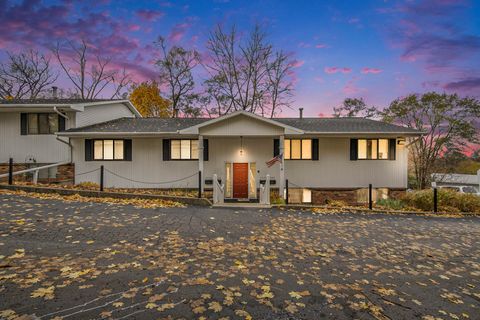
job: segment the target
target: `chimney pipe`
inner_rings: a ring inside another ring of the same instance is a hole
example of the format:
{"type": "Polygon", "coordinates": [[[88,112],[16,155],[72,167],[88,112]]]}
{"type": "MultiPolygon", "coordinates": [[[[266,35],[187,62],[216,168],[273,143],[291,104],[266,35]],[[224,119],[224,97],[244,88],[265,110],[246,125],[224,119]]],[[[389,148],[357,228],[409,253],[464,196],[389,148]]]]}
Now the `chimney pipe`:
{"type": "Polygon", "coordinates": [[[303,109],[305,108],[299,108],[299,115],[300,119],[303,119],[303,109]]]}
{"type": "Polygon", "coordinates": [[[52,98],[57,99],[58,97],[57,95],[58,87],[54,86],[52,86],[52,98]]]}

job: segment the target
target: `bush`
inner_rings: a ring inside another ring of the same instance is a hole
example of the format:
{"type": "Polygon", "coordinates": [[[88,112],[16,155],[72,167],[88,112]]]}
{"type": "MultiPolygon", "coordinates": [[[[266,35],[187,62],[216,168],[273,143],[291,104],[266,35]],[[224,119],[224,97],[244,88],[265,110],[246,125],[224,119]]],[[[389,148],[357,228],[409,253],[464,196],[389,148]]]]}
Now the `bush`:
{"type": "MultiPolygon", "coordinates": [[[[438,205],[439,211],[456,212],[463,212],[480,213],[480,197],[473,194],[469,194],[459,193],[452,190],[442,189],[438,189],[438,205]]],[[[402,199],[407,206],[411,206],[424,211],[433,211],[433,192],[430,188],[425,190],[415,191],[407,193],[402,199]]]]}
{"type": "Polygon", "coordinates": [[[99,190],[99,184],[92,182],[84,182],[77,184],[77,186],[79,189],[86,190],[99,190]]]}
{"type": "Polygon", "coordinates": [[[403,201],[399,199],[394,199],[390,198],[388,199],[381,199],[377,200],[376,205],[379,206],[395,210],[400,210],[404,208],[405,206],[404,202],[403,201]]]}

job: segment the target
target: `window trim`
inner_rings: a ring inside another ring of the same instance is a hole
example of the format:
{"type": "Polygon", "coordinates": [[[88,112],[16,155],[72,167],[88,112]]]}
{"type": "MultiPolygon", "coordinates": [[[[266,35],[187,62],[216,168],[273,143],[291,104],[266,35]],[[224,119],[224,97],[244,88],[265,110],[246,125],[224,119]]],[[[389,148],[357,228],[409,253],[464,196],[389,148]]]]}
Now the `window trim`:
{"type": "Polygon", "coordinates": [[[170,146],[169,144],[170,150],[170,157],[169,161],[198,161],[199,159],[199,155],[200,149],[197,150],[197,158],[192,158],[192,141],[197,141],[197,148],[198,146],[198,139],[170,139],[170,146]],[[182,159],[181,156],[181,142],[182,140],[186,140],[190,141],[190,158],[188,159],[182,159]],[[178,159],[174,159],[172,156],[172,145],[173,147],[172,141],[180,141],[180,158],[178,159]]]}
{"type": "Polygon", "coordinates": [[[125,160],[126,156],[125,149],[125,140],[127,139],[92,139],[92,161],[127,161],[129,160],[125,160]],[[106,140],[112,140],[113,142],[113,148],[112,150],[114,159],[104,159],[104,141],[106,140]],[[122,141],[123,151],[123,158],[121,159],[115,159],[115,141],[122,141]],[[95,142],[97,141],[102,141],[102,159],[99,159],[95,158],[95,142]]]}
{"type": "Polygon", "coordinates": [[[26,115],[26,135],[54,135],[55,133],[60,131],[59,117],[61,117],[57,114],[52,112],[27,112],[26,115]],[[48,131],[48,133],[40,133],[40,115],[45,115],[43,114],[47,115],[48,131]],[[30,130],[30,116],[32,115],[36,115],[37,129],[38,133],[31,133],[30,130]],[[50,115],[52,115],[56,116],[57,130],[58,131],[51,132],[50,122],[49,119],[50,115]]]}
{"type": "Polygon", "coordinates": [[[372,161],[378,161],[391,160],[390,157],[390,139],[388,138],[358,138],[357,141],[357,159],[355,160],[361,160],[361,161],[365,160],[372,161]],[[377,158],[361,158],[360,159],[358,150],[359,148],[359,141],[362,140],[376,140],[377,142],[377,158]],[[380,145],[379,140],[386,140],[387,142],[387,157],[383,159],[378,158],[379,154],[379,147],[380,145]]]}
{"type": "Polygon", "coordinates": [[[285,155],[285,144],[284,147],[284,159],[290,161],[290,160],[297,161],[314,161],[313,158],[313,142],[314,138],[302,138],[298,139],[294,138],[295,139],[287,138],[284,139],[284,145],[288,139],[289,143],[290,141],[290,154],[288,159],[285,155]],[[291,140],[300,140],[300,157],[302,158],[296,159],[292,159],[291,157],[292,153],[291,140]],[[303,140],[309,140],[311,141],[310,146],[311,151],[310,152],[310,158],[303,158],[303,140]]]}

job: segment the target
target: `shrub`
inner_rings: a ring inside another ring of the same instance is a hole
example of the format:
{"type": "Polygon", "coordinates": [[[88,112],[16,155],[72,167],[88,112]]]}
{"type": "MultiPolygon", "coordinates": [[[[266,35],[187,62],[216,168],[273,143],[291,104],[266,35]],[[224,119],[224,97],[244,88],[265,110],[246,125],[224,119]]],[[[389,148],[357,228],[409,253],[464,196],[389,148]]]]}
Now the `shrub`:
{"type": "MultiPolygon", "coordinates": [[[[465,212],[480,213],[480,197],[473,194],[465,194],[456,192],[456,191],[444,189],[438,189],[438,205],[439,211],[445,211],[450,212],[454,211],[459,212],[465,212]]],[[[433,211],[433,191],[429,189],[417,191],[408,192],[402,199],[405,204],[425,211],[433,211]]]]}
{"type": "Polygon", "coordinates": [[[384,207],[395,210],[400,210],[404,208],[405,206],[404,202],[403,201],[399,199],[394,199],[391,198],[387,199],[381,199],[377,200],[376,205],[379,206],[384,207]]]}
{"type": "Polygon", "coordinates": [[[98,190],[99,188],[99,184],[92,182],[82,182],[77,185],[78,188],[84,190],[98,190]]]}

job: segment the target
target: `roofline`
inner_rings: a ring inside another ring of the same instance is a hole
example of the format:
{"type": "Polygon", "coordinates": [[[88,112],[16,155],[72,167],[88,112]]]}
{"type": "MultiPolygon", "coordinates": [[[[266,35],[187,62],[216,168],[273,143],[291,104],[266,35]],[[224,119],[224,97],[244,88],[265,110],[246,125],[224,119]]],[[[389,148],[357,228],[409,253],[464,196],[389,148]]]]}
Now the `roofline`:
{"type": "MultiPolygon", "coordinates": [[[[201,135],[198,133],[182,133],[183,129],[182,130],[163,132],[108,132],[100,131],[102,132],[75,131],[71,132],[67,131],[61,132],[57,132],[56,135],[61,136],[73,137],[94,136],[111,136],[115,135],[132,136],[136,136],[143,135],[147,136],[170,135],[201,135]]],[[[418,136],[419,134],[408,132],[409,133],[401,132],[305,132],[301,135],[312,135],[332,137],[333,136],[339,136],[343,137],[348,136],[360,136],[381,135],[385,136],[387,135],[391,136],[395,135],[410,136],[418,136]]],[[[216,136],[204,135],[207,137],[214,137],[216,136]]],[[[217,137],[230,137],[221,135],[217,137]]],[[[277,136],[275,135],[267,135],[270,136],[277,136]]]]}
{"type": "Polygon", "coordinates": [[[180,133],[185,132],[191,132],[191,130],[198,130],[200,128],[211,125],[236,116],[241,115],[245,115],[250,117],[279,127],[283,127],[285,129],[289,129],[295,132],[304,133],[304,131],[295,127],[290,126],[274,120],[257,115],[253,113],[242,110],[237,110],[237,111],[218,117],[190,127],[179,130],[180,133]]]}
{"type": "Polygon", "coordinates": [[[141,118],[142,116],[132,103],[127,99],[121,100],[113,100],[90,102],[61,103],[41,103],[37,104],[33,103],[15,103],[11,104],[11,103],[4,104],[0,103],[1,108],[44,108],[63,107],[63,108],[67,107],[75,111],[82,112],[84,111],[84,107],[113,104],[118,103],[124,104],[126,106],[134,113],[136,117],[141,118]]]}

